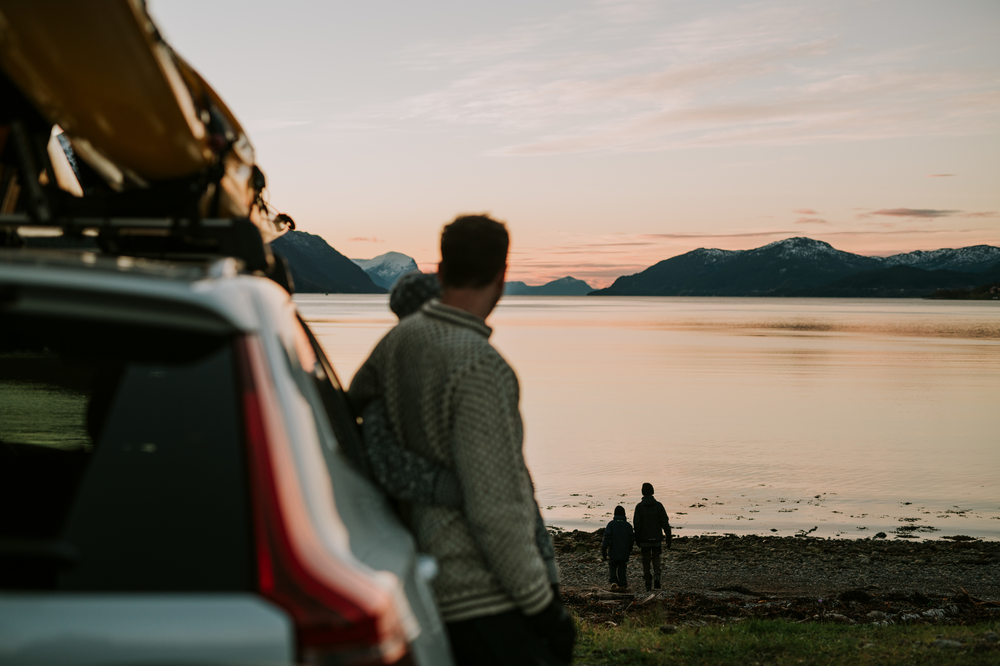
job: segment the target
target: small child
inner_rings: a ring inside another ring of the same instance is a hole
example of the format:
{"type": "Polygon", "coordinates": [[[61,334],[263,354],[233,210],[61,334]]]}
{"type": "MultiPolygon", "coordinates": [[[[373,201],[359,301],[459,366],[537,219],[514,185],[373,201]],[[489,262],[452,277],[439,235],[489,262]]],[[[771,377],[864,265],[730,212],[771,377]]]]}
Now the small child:
{"type": "Polygon", "coordinates": [[[616,506],[614,513],[614,519],[607,525],[602,545],[602,560],[608,560],[609,550],[610,548],[609,576],[611,585],[620,589],[627,589],[626,566],[635,541],[632,525],[627,522],[625,510],[622,506],[616,506]]]}

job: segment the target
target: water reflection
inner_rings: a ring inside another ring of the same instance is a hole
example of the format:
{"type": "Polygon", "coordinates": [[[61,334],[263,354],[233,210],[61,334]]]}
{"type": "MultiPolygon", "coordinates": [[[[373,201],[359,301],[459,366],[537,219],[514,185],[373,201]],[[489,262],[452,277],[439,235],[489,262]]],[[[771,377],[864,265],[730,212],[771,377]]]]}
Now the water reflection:
{"type": "MultiPolygon", "coordinates": [[[[616,502],[630,507],[639,500],[639,484],[649,480],[684,534],[713,532],[789,534],[817,526],[817,536],[865,536],[877,531],[933,537],[958,533],[1000,537],[1000,411],[1000,308],[996,303],[829,299],[515,298],[505,298],[490,322],[496,330],[493,341],[519,372],[526,429],[526,452],[549,522],[568,527],[595,527],[607,521],[616,502]],[[934,527],[942,532],[897,531],[906,525],[934,527]]],[[[393,320],[383,297],[296,297],[346,383],[393,320]]]]}

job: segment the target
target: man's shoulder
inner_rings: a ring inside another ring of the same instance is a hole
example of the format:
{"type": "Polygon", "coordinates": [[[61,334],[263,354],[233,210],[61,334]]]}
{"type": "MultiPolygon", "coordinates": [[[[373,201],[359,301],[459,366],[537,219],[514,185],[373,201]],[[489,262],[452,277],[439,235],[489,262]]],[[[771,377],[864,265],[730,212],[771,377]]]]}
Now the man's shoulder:
{"type": "Polygon", "coordinates": [[[516,392],[517,378],[512,367],[490,343],[487,337],[473,328],[456,324],[429,314],[424,309],[405,318],[386,337],[386,347],[383,356],[392,365],[403,359],[416,364],[421,368],[435,367],[439,376],[448,378],[449,383],[461,383],[472,377],[486,378],[486,382],[507,386],[512,382],[516,392]]]}
{"type": "Polygon", "coordinates": [[[477,353],[496,353],[484,331],[489,329],[483,324],[477,327],[473,323],[441,316],[440,312],[424,309],[401,320],[398,325],[391,330],[387,336],[407,339],[428,337],[448,347],[461,347],[477,353]]]}
{"type": "Polygon", "coordinates": [[[419,347],[423,355],[438,355],[456,365],[484,358],[502,358],[486,337],[479,332],[466,326],[461,326],[435,316],[430,316],[423,311],[419,311],[402,320],[384,336],[378,345],[391,349],[419,347]]]}

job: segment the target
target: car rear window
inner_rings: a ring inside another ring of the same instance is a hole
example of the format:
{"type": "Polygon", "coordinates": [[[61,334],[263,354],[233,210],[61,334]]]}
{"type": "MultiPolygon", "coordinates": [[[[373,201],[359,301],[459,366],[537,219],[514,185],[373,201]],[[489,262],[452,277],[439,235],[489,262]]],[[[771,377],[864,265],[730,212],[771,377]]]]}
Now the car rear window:
{"type": "Polygon", "coordinates": [[[246,466],[231,337],[164,328],[28,316],[0,315],[0,587],[8,589],[47,589],[93,591],[216,591],[252,589],[253,559],[246,466]]]}

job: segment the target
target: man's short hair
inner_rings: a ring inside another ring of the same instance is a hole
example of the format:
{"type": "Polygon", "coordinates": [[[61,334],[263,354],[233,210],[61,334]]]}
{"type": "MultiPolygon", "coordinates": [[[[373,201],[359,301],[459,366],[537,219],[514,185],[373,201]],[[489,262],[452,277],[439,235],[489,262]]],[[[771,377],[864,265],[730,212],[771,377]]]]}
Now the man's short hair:
{"type": "Polygon", "coordinates": [[[653,486],[649,483],[643,483],[641,490],[643,496],[653,496],[654,492],[653,486]]]}
{"type": "Polygon", "coordinates": [[[509,242],[509,236],[505,225],[484,215],[462,215],[444,227],[441,236],[441,254],[440,275],[444,286],[459,288],[468,287],[477,288],[487,286],[505,268],[509,242]]]}

